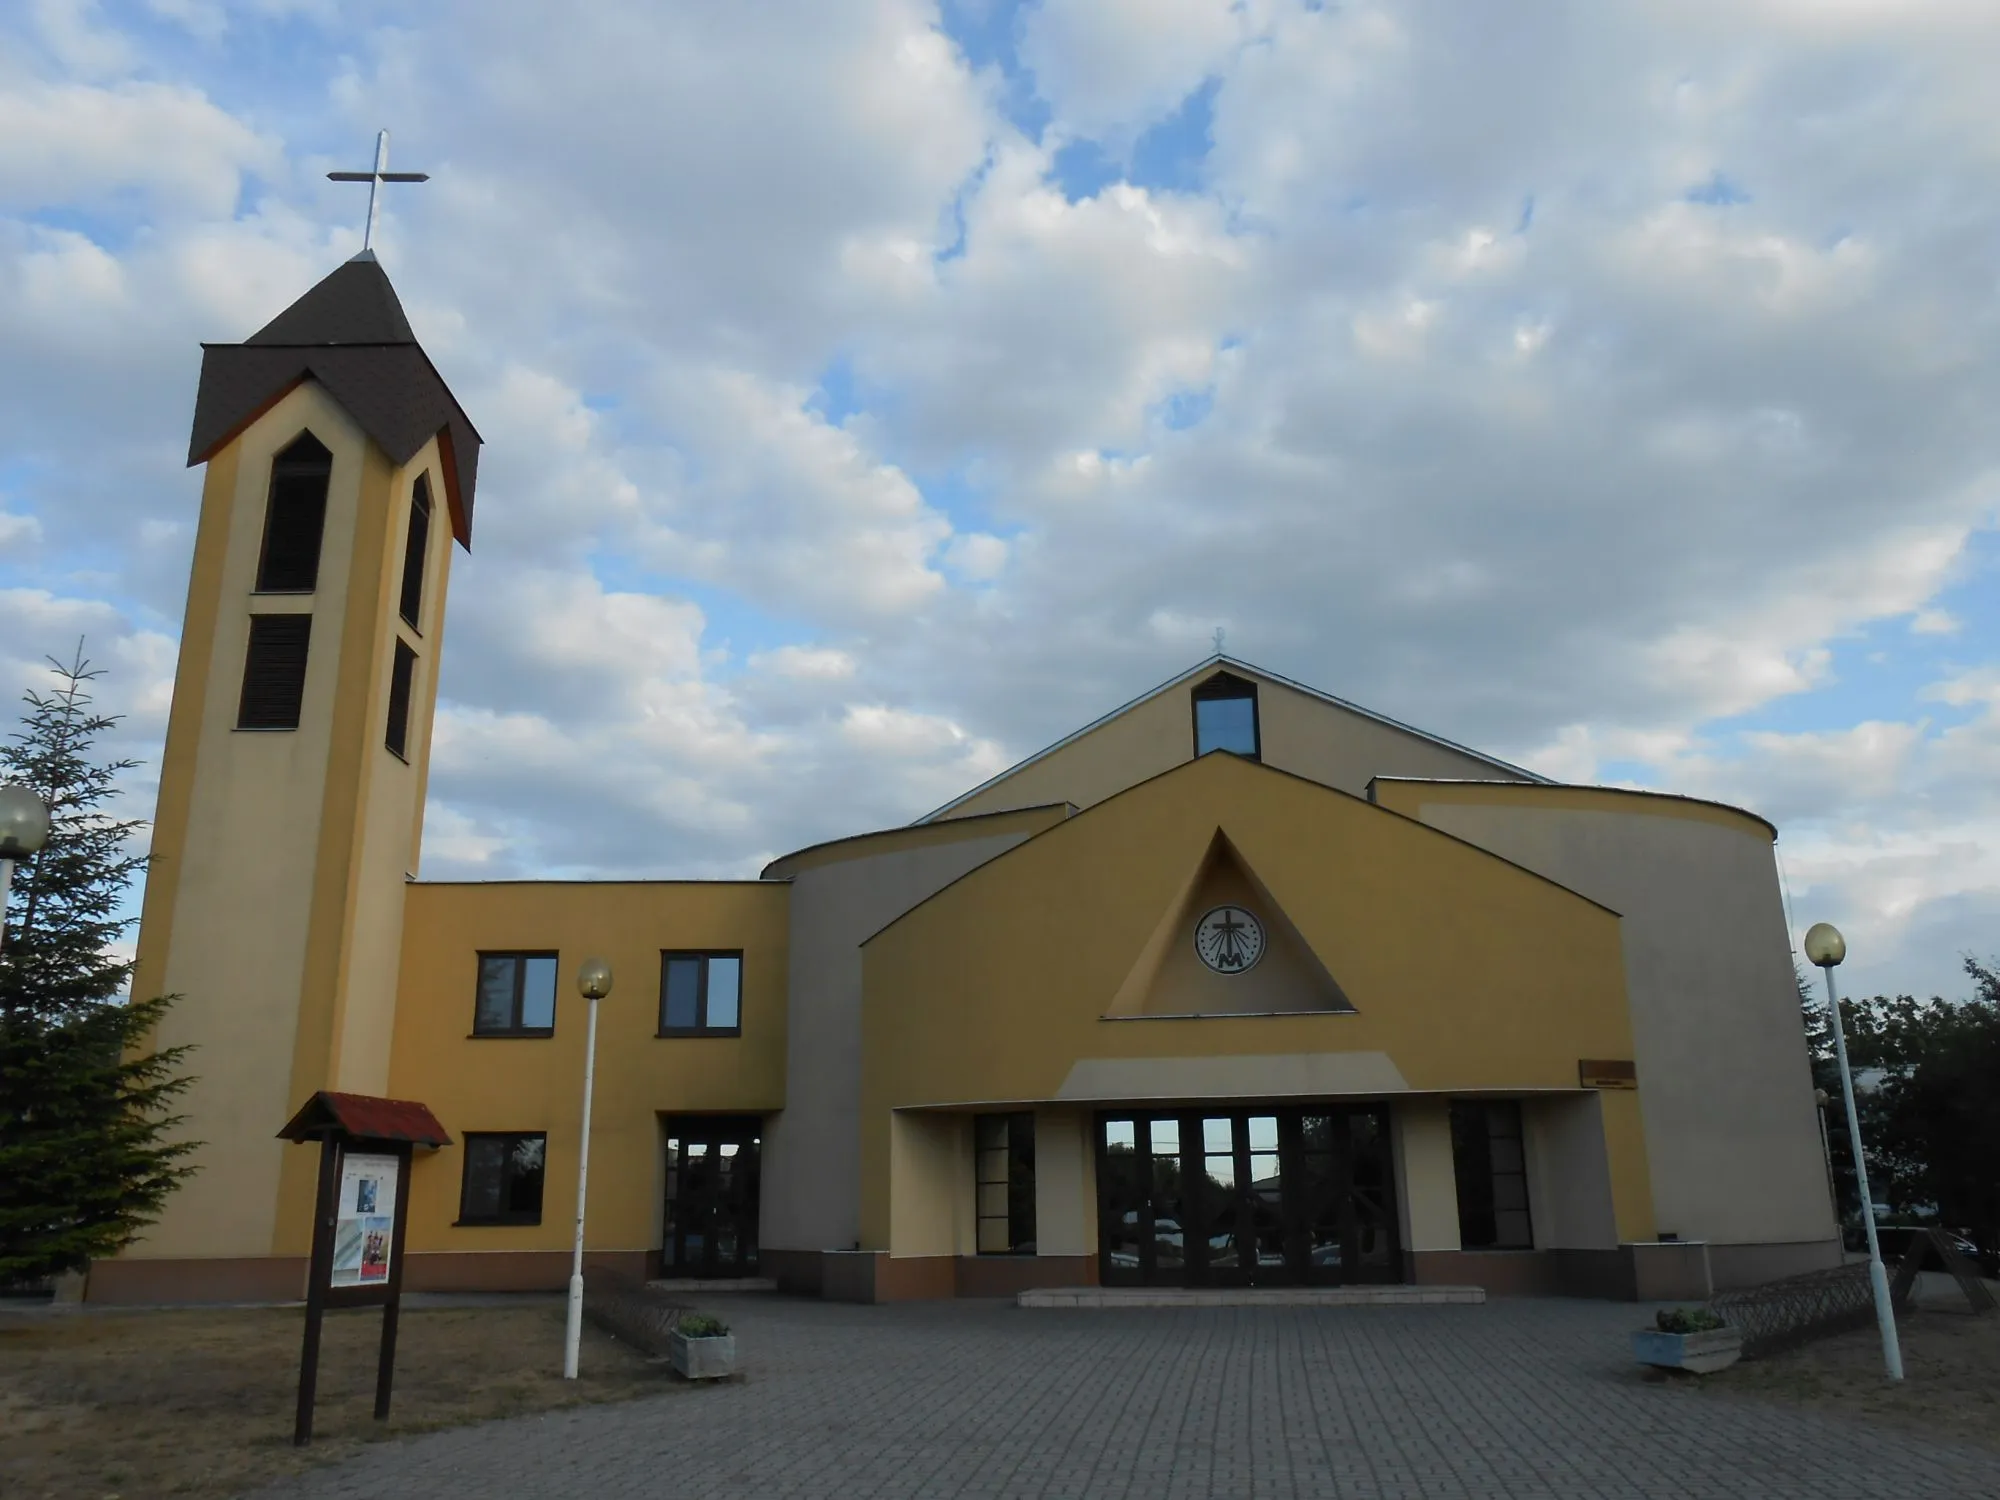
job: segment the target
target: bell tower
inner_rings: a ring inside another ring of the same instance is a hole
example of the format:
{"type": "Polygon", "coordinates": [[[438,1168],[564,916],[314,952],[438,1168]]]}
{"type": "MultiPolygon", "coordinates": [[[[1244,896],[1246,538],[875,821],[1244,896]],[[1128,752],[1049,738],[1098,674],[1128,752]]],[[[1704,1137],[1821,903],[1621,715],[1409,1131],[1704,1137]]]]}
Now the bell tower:
{"type": "Polygon", "coordinates": [[[275,1139],[275,1131],[314,1090],[386,1093],[407,879],[416,872],[452,541],[469,546],[479,436],[414,337],[395,292],[371,251],[344,263],[243,344],[205,345],[188,462],[207,466],[138,942],[135,994],[178,994],[156,1041],[195,1044],[186,1069],[197,1081],[180,1102],[197,1172],[168,1199],[158,1223],[117,1262],[118,1277],[161,1298],[298,1295],[308,1246],[313,1164],[275,1139]]]}

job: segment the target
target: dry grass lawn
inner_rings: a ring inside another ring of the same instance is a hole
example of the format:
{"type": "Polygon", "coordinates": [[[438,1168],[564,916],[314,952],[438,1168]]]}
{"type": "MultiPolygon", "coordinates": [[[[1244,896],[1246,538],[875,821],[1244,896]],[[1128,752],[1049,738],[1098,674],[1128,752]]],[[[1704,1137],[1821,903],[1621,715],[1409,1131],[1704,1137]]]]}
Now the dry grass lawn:
{"type": "Polygon", "coordinates": [[[329,1312],[323,1337],[314,1444],[304,1451],[291,1446],[303,1312],[299,1308],[0,1314],[0,1495],[10,1500],[143,1500],[162,1495],[219,1500],[312,1464],[338,1459],[367,1442],[468,1423],[675,1390],[662,1366],[586,1324],[579,1381],[560,1379],[564,1312],[559,1300],[533,1299],[510,1305],[403,1309],[392,1414],[384,1423],[371,1419],[380,1310],[329,1312]]]}
{"type": "Polygon", "coordinates": [[[1879,1331],[1872,1326],[1702,1378],[1698,1387],[1703,1393],[1746,1397],[1802,1406],[1845,1418],[1884,1423],[1936,1436],[2000,1448],[2000,1313],[1975,1317],[1966,1312],[1924,1309],[1899,1319],[1899,1337],[1905,1369],[1905,1381],[1895,1385],[1884,1378],[1879,1331]]]}

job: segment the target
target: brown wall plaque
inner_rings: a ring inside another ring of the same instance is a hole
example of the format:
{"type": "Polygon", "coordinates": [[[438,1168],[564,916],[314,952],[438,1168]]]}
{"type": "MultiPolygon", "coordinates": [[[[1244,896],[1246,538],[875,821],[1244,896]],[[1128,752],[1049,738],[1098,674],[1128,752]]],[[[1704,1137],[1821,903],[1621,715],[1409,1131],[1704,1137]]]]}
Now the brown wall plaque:
{"type": "Polygon", "coordinates": [[[1610,1089],[1636,1089],[1636,1067],[1632,1060],[1583,1059],[1578,1062],[1580,1086],[1587,1088],[1610,1089]]]}

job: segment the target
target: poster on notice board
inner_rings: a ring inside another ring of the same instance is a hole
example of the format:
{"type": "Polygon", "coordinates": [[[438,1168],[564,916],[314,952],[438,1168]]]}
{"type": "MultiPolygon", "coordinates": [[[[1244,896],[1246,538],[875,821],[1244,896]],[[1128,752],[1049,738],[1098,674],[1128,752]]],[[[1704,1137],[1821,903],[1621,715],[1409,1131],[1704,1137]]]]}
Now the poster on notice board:
{"type": "Polygon", "coordinates": [[[400,1162],[395,1155],[343,1154],[341,1167],[330,1284],[334,1288],[388,1285],[400,1162]]]}

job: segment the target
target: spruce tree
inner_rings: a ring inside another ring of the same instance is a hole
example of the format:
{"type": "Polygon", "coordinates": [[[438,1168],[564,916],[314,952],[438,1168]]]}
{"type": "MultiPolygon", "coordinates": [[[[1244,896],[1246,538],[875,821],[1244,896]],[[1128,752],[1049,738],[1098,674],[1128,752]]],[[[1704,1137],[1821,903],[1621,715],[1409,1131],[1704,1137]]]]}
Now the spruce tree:
{"type": "Polygon", "coordinates": [[[118,719],[94,712],[88,686],[102,674],[83,657],[81,641],[71,665],[50,660],[59,684],[52,692],[26,692],[22,729],[0,747],[0,781],[23,782],[49,803],[53,827],[43,851],[17,869],[0,942],[0,1284],[41,1279],[116,1252],[134,1238],[190,1169],[181,1162],[197,1144],[165,1138],[181,1120],[167,1111],[191,1080],[177,1074],[187,1048],[151,1049],[149,1039],[174,997],[121,1000],[133,966],[113,949],[132,921],[118,912],[126,890],[147,860],[129,851],[141,822],[113,818],[103,810],[132,760],[95,760],[95,743],[118,719]]]}

